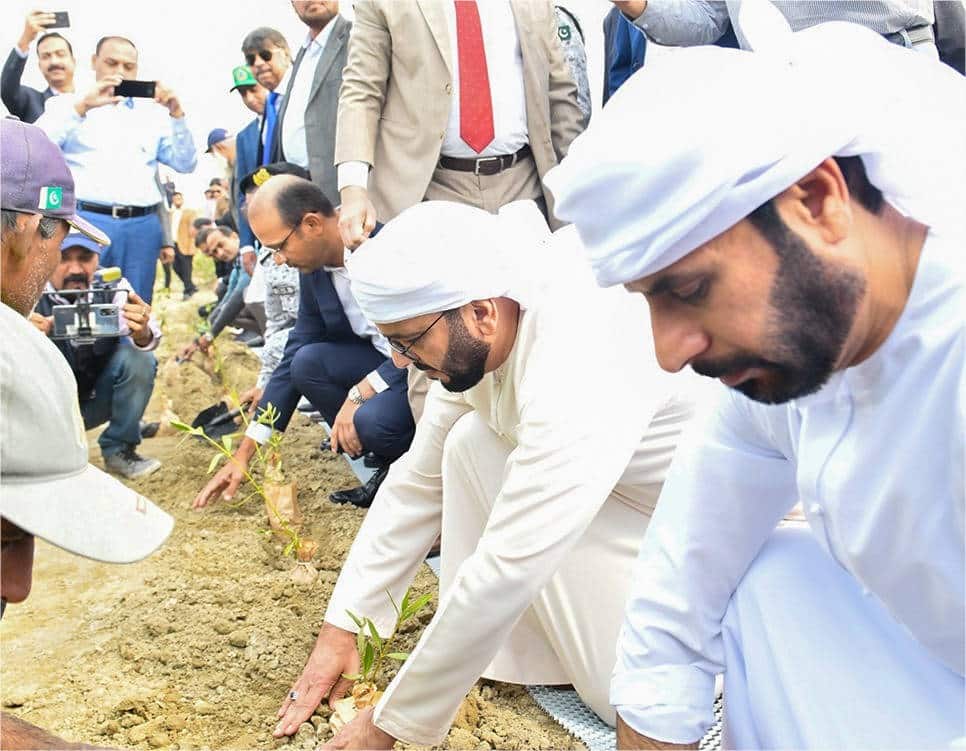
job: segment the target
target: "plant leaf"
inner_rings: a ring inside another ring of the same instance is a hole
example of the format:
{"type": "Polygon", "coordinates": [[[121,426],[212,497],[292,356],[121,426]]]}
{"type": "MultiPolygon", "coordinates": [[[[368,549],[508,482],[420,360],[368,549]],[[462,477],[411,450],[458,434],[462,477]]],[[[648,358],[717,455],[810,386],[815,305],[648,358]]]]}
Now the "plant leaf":
{"type": "Polygon", "coordinates": [[[352,621],[361,629],[363,626],[363,621],[357,616],[347,609],[346,611],[345,611],[352,621]]]}
{"type": "Polygon", "coordinates": [[[377,630],[374,624],[370,619],[366,619],[366,623],[373,640],[377,648],[381,648],[383,643],[382,639],[379,635],[377,630]]]}
{"type": "Polygon", "coordinates": [[[361,662],[362,664],[362,673],[368,678],[372,669],[375,658],[375,652],[371,642],[366,642],[365,649],[361,662]]]}
{"type": "Polygon", "coordinates": [[[357,635],[357,650],[359,654],[361,659],[366,647],[367,643],[365,633],[361,628],[357,635]]]}
{"type": "Polygon", "coordinates": [[[404,608],[403,613],[403,620],[408,620],[414,616],[425,607],[428,602],[432,599],[432,594],[426,594],[411,602],[408,608],[404,608]]]}
{"type": "Polygon", "coordinates": [[[231,434],[223,436],[222,442],[226,451],[231,452],[232,450],[232,444],[233,442],[231,434]]]}
{"type": "Polygon", "coordinates": [[[405,661],[411,655],[406,652],[391,652],[386,655],[388,658],[400,661],[405,661]]]}
{"type": "Polygon", "coordinates": [[[212,457],[207,470],[207,474],[211,474],[217,466],[223,457],[223,455],[219,453],[215,453],[212,457]]]}
{"type": "Polygon", "coordinates": [[[390,591],[387,588],[386,593],[390,601],[398,619],[401,614],[400,608],[397,605],[390,591]]]}
{"type": "Polygon", "coordinates": [[[341,677],[347,680],[356,681],[360,680],[362,677],[362,675],[358,673],[352,674],[348,674],[342,673],[341,677]]]}
{"type": "Polygon", "coordinates": [[[177,430],[183,432],[187,432],[192,433],[196,432],[196,429],[184,423],[176,421],[170,421],[170,425],[177,430]]]}

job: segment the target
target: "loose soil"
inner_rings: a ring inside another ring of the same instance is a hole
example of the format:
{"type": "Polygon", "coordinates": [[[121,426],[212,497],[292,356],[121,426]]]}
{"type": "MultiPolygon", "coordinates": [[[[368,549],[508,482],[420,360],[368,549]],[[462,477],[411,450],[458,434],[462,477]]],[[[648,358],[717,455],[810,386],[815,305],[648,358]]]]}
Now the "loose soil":
{"type": "MultiPolygon", "coordinates": [[[[266,534],[267,520],[258,498],[192,513],[189,502],[204,483],[212,451],[198,440],[165,435],[143,442],[141,451],[164,462],[161,471],[131,485],[177,518],[173,535],[158,553],[132,566],[111,566],[81,559],[38,541],[32,595],[25,604],[10,606],[0,628],[3,708],[70,740],[125,748],[218,749],[271,748],[286,744],[307,750],[332,737],[323,708],[291,740],[275,741],[270,736],[281,699],[298,676],[314,642],[337,575],[365,512],[330,503],[328,493],[358,484],[343,459],[319,452],[322,430],[298,415],[285,435],[286,472],[297,482],[304,521],[302,534],[320,543],[315,561],[320,573],[313,587],[299,587],[290,578],[294,562],[281,554],[281,544],[266,534]]],[[[482,681],[468,695],[442,748],[558,749],[583,747],[545,714],[521,687],[482,681]]],[[[199,365],[174,363],[172,354],[194,336],[200,295],[188,303],[156,298],[155,307],[163,317],[165,339],[159,351],[159,376],[146,419],[159,419],[167,407],[187,423],[203,408],[217,401],[226,390],[199,365]]],[[[247,349],[226,340],[218,344],[226,386],[240,391],[252,386],[259,362],[247,349]]],[[[436,601],[400,635],[399,650],[411,650],[432,614],[436,601]]],[[[415,593],[436,592],[437,581],[428,567],[423,567],[413,584],[415,593]]],[[[92,462],[102,466],[94,430],[89,435],[92,462]]]]}

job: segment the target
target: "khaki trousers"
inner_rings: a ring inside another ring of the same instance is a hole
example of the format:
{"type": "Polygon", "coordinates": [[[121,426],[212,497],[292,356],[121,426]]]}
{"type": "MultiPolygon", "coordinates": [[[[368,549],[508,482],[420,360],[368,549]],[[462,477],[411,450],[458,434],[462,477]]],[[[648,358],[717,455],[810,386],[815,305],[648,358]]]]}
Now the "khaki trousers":
{"type": "MultiPolygon", "coordinates": [[[[573,684],[583,701],[612,726],[616,715],[608,700],[609,683],[615,662],[616,643],[630,586],[633,566],[650,515],[611,495],[569,556],[519,620],[512,632],[485,672],[483,677],[516,684],[573,684]]],[[[506,463],[513,446],[493,431],[477,413],[472,412],[458,419],[445,440],[442,465],[443,504],[440,593],[446,593],[460,564],[474,552],[486,526],[490,512],[501,487],[506,463]]],[[[667,465],[667,447],[661,446],[661,460],[654,463],[655,481],[662,481],[667,465]]],[[[540,519],[533,519],[534,535],[540,534],[540,519]]]]}

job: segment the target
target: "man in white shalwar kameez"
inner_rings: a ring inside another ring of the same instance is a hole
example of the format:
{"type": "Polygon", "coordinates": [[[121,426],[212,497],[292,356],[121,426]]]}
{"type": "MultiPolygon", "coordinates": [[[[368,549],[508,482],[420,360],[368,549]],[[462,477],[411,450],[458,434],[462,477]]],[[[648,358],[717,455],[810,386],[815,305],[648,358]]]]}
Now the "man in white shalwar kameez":
{"type": "Polygon", "coordinates": [[[725,742],[735,748],[946,748],[964,733],[964,435],[966,431],[965,157],[966,84],[939,64],[903,52],[857,26],[831,23],[794,34],[775,26],[768,8],[746,0],[752,38],[766,42],[756,53],[705,48],[680,51],[630,80],[546,180],[555,197],[558,216],[576,224],[601,285],[623,284],[647,297],[658,360],[667,371],[685,368],[723,381],[718,405],[679,449],[643,544],[611,685],[620,748],[694,747],[711,723],[715,675],[724,672],[725,742]],[[808,526],[776,530],[779,519],[800,500],[808,526]],[[653,148],[634,149],[643,120],[653,148]],[[645,117],[652,101],[662,101],[662,119],[645,117]],[[729,111],[709,127],[702,113],[729,111]],[[911,147],[911,134],[929,134],[911,147]]]}
{"type": "Polygon", "coordinates": [[[650,344],[639,337],[640,326],[647,326],[647,305],[623,290],[600,290],[575,247],[577,234],[570,229],[552,237],[532,201],[507,206],[497,216],[456,203],[426,202],[407,210],[346,260],[354,294],[366,316],[380,327],[393,346],[397,365],[419,367],[434,381],[410,451],[392,467],[353,545],[332,596],[315,649],[283,708],[277,735],[292,733],[328,692],[331,700],[346,690],[339,674],[356,672],[355,625],[345,611],[371,618],[385,637],[396,620],[387,590],[398,602],[434,541],[442,533],[440,599],[435,616],[375,709],[361,714],[336,735],[332,748],[391,748],[395,739],[431,746],[442,741],[465,694],[480,677],[525,684],[571,684],[595,711],[614,724],[607,691],[632,566],[679,435],[693,412],[693,390],[705,388],[700,379],[682,383],[659,369],[650,344]]]}

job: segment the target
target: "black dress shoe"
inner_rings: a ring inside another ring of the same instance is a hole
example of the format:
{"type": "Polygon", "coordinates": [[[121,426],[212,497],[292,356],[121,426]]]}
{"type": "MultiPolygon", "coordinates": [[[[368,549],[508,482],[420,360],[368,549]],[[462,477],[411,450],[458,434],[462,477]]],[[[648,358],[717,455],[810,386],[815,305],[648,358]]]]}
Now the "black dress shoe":
{"type": "Polygon", "coordinates": [[[363,485],[350,489],[331,493],[329,497],[332,502],[339,504],[348,503],[359,508],[369,508],[373,501],[380,486],[388,473],[389,465],[386,465],[376,471],[370,479],[363,485]]]}
{"type": "Polygon", "coordinates": [[[265,346],[265,339],[261,336],[255,336],[255,337],[248,339],[244,341],[247,347],[252,348],[256,348],[265,346]]]}
{"type": "Polygon", "coordinates": [[[157,433],[160,426],[160,422],[142,422],[140,424],[140,436],[145,439],[154,437],[157,433]]]}
{"type": "Polygon", "coordinates": [[[371,452],[367,452],[362,459],[365,467],[373,469],[378,469],[388,463],[385,460],[371,452]]]}

